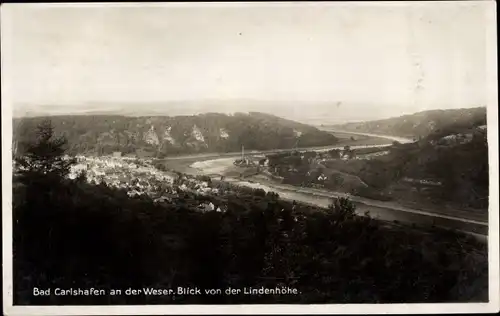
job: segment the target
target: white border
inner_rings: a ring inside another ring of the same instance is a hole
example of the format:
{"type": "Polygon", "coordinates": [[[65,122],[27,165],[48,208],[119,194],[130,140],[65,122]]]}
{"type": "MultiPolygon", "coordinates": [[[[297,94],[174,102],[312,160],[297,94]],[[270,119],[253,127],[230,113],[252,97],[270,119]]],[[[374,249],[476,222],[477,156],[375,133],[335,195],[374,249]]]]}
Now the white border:
{"type": "MultiPolygon", "coordinates": [[[[183,2],[126,2],[108,3],[104,2],[60,3],[31,3],[27,4],[21,3],[9,3],[8,6],[20,6],[41,7],[56,8],[61,7],[84,8],[120,7],[139,8],[147,7],[160,8],[190,8],[194,7],[198,8],[215,7],[230,8],[263,7],[273,7],[277,8],[288,7],[333,7],[374,6],[402,7],[409,6],[425,6],[430,4],[425,1],[380,1],[374,2],[369,0],[367,1],[340,1],[336,2],[328,1],[306,1],[256,2],[235,1],[231,2],[226,2],[222,1],[218,2],[191,2],[187,1],[183,2]]],[[[464,5],[477,5],[478,2],[488,2],[492,0],[459,0],[451,2],[455,5],[459,4],[464,5]]],[[[450,5],[450,1],[432,1],[432,5],[450,5]]]]}
{"type": "Polygon", "coordinates": [[[497,48],[496,25],[496,1],[471,1],[437,2],[351,2],[308,2],[250,3],[246,2],[232,3],[113,3],[43,4],[2,4],[1,9],[1,42],[2,104],[1,108],[2,120],[2,220],[3,242],[3,297],[4,315],[98,315],[107,314],[111,315],[130,314],[142,315],[147,314],[305,314],[313,314],[383,314],[470,313],[498,313],[500,296],[499,285],[499,239],[498,134],[497,48]],[[489,214],[489,303],[435,304],[336,304],[314,305],[171,305],[99,306],[13,306],[12,285],[12,156],[12,105],[10,91],[9,69],[10,65],[10,51],[5,49],[10,47],[10,20],[9,9],[15,6],[48,7],[166,7],[250,7],[261,6],[274,7],[297,6],[386,6],[445,5],[456,5],[457,2],[463,4],[484,5],[486,14],[485,19],[488,26],[486,66],[488,71],[488,82],[487,127],[489,147],[490,189],[489,214]]]}
{"type": "Polygon", "coordinates": [[[486,58],[488,93],[487,116],[487,133],[489,157],[489,228],[488,244],[489,270],[489,293],[490,303],[495,306],[495,312],[499,312],[500,291],[499,286],[500,275],[499,254],[499,164],[498,132],[498,70],[497,59],[498,55],[497,40],[497,31],[496,2],[492,3],[488,3],[490,9],[486,11],[485,20],[487,24],[486,45],[486,58]]]}

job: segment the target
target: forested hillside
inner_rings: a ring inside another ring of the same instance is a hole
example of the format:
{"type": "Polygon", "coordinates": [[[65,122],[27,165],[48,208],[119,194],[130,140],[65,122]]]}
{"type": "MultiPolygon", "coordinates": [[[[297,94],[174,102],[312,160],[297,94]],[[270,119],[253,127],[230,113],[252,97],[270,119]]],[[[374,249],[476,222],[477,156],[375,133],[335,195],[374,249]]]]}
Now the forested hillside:
{"type": "MultiPolygon", "coordinates": [[[[249,150],[259,150],[285,148],[291,148],[296,145],[303,146],[322,146],[335,144],[337,140],[333,135],[319,130],[314,127],[263,113],[252,112],[247,114],[241,113],[230,115],[213,113],[190,116],[180,116],[172,117],[164,116],[142,117],[110,116],[50,116],[56,135],[65,135],[69,144],[68,153],[73,154],[79,153],[92,154],[109,154],[115,151],[120,151],[126,154],[141,154],[159,157],[184,153],[209,152],[229,152],[241,150],[242,145],[249,150]]],[[[23,151],[23,142],[33,141],[35,127],[43,121],[46,117],[14,119],[14,139],[18,140],[18,150],[23,151]]]]}
{"type": "Polygon", "coordinates": [[[466,139],[456,141],[453,134],[442,137],[436,132],[416,143],[393,146],[389,155],[383,159],[369,161],[368,165],[361,171],[361,177],[369,184],[382,189],[395,198],[418,201],[417,196],[436,201],[443,201],[462,208],[475,208],[487,210],[488,205],[489,183],[488,145],[485,131],[477,129],[466,139]],[[404,196],[397,192],[403,188],[409,192],[415,190],[414,194],[404,196]],[[436,183],[430,186],[429,183],[436,183]]]}
{"type": "Polygon", "coordinates": [[[334,128],[340,130],[390,135],[413,138],[425,137],[435,132],[452,131],[456,129],[460,129],[480,126],[486,124],[486,107],[440,110],[425,111],[409,115],[374,121],[350,123],[339,125],[335,125],[334,128]]]}
{"type": "Polygon", "coordinates": [[[422,207],[429,204],[433,207],[447,205],[463,209],[472,208],[486,210],[488,206],[489,182],[488,147],[486,129],[480,127],[456,129],[436,131],[414,143],[404,144],[395,143],[390,147],[375,149],[357,149],[352,151],[354,158],[346,160],[340,159],[338,150],[320,154],[311,152],[300,155],[274,154],[269,156],[271,170],[277,175],[284,177],[284,182],[296,185],[314,185],[335,191],[348,192],[356,195],[385,200],[409,201],[422,207]],[[368,159],[360,159],[364,151],[377,151],[382,154],[368,159]]]}

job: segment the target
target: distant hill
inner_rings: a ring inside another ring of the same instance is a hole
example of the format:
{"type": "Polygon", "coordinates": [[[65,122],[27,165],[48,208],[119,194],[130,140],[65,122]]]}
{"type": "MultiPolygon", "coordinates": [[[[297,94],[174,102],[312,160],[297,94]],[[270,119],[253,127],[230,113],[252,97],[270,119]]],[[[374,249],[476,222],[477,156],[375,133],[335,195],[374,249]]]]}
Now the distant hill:
{"type": "Polygon", "coordinates": [[[177,116],[196,115],[206,113],[208,108],[211,112],[227,114],[238,112],[263,112],[307,124],[315,125],[326,124],[343,124],[347,122],[367,121],[385,118],[405,113],[411,113],[411,108],[377,103],[368,103],[346,102],[338,100],[324,101],[308,101],[294,100],[290,101],[249,99],[204,99],[200,100],[175,100],[156,102],[143,101],[139,102],[108,102],[98,101],[79,104],[17,104],[13,107],[14,117],[29,117],[55,115],[109,115],[132,116],[177,116]]]}
{"type": "Polygon", "coordinates": [[[132,117],[113,115],[73,115],[41,117],[14,118],[14,139],[18,141],[18,150],[22,152],[23,143],[32,140],[35,136],[36,126],[45,119],[50,118],[56,134],[65,135],[68,140],[70,153],[109,154],[116,151],[120,151],[125,154],[137,154],[161,157],[165,155],[206,152],[228,152],[241,150],[242,145],[249,150],[260,150],[284,148],[292,148],[297,144],[302,147],[311,146],[323,146],[336,144],[338,139],[329,133],[321,131],[314,127],[268,114],[256,112],[229,114],[211,113],[188,116],[152,116],[132,117]]]}
{"type": "Polygon", "coordinates": [[[486,124],[486,107],[473,108],[441,110],[435,110],[425,111],[409,115],[374,121],[350,123],[332,126],[332,128],[345,131],[360,132],[391,135],[396,136],[414,138],[425,137],[434,133],[440,133],[445,134],[457,130],[457,131],[466,128],[472,128],[486,124]]]}

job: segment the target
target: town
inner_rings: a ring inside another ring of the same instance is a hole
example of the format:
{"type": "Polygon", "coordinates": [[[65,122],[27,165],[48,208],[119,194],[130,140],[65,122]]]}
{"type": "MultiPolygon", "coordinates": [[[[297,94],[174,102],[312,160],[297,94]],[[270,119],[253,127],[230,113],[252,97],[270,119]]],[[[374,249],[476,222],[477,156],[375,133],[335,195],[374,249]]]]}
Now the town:
{"type": "MultiPolygon", "coordinates": [[[[111,156],[87,156],[79,155],[75,157],[77,162],[71,169],[68,176],[71,180],[82,176],[88,183],[96,185],[103,184],[113,188],[126,190],[130,198],[146,196],[152,199],[156,203],[173,202],[187,193],[199,196],[221,196],[226,194],[235,193],[235,186],[224,185],[219,181],[213,181],[208,177],[187,175],[171,170],[164,170],[152,159],[124,157],[117,153],[111,156]]],[[[212,202],[208,200],[199,205],[198,210],[207,211],[226,212],[227,208],[226,204],[217,206],[212,202]]],[[[69,159],[69,155],[64,158],[69,159]]]]}

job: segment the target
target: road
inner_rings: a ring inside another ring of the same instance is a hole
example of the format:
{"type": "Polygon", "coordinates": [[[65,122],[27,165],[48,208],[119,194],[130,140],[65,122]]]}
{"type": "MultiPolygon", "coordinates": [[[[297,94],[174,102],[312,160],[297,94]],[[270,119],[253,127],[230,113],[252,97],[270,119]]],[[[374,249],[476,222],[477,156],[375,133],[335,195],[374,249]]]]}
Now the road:
{"type": "MultiPolygon", "coordinates": [[[[358,213],[362,214],[368,210],[371,216],[377,217],[383,220],[427,224],[458,229],[466,232],[480,235],[480,239],[485,239],[488,232],[488,226],[487,219],[483,216],[463,211],[455,211],[451,214],[444,211],[440,212],[411,208],[400,205],[395,201],[386,202],[374,200],[357,196],[348,196],[356,204],[358,213]]],[[[225,178],[229,182],[255,188],[261,188],[267,191],[273,191],[279,194],[282,198],[325,207],[330,203],[333,197],[347,196],[343,193],[311,188],[302,188],[265,181],[254,182],[231,178],[225,178]]],[[[240,156],[241,152],[231,152],[233,153],[188,155],[166,158],[165,161],[181,159],[198,163],[209,160],[221,162],[221,169],[232,164],[231,158],[240,156]]],[[[332,132],[349,133],[356,135],[385,138],[390,142],[384,145],[369,145],[351,146],[351,148],[364,148],[390,146],[394,140],[403,143],[410,143],[414,140],[394,136],[363,133],[353,133],[345,131],[336,131],[323,129],[332,132]]],[[[261,155],[289,151],[289,149],[280,149],[278,150],[254,151],[244,153],[248,155],[261,155]]],[[[340,149],[344,146],[326,146],[320,147],[298,148],[298,150],[323,150],[340,149]]],[[[212,172],[208,169],[200,168],[194,168],[190,164],[191,168],[205,174],[213,174],[219,172],[212,172]]]]}
{"type": "Polygon", "coordinates": [[[266,182],[248,181],[226,177],[225,181],[235,184],[255,188],[260,188],[266,191],[272,191],[277,193],[283,198],[289,200],[294,200],[322,207],[327,207],[331,202],[332,198],[339,197],[348,197],[356,206],[358,214],[362,215],[367,211],[374,217],[388,221],[396,221],[419,224],[434,225],[444,227],[457,229],[467,232],[482,235],[487,235],[488,224],[480,218],[469,214],[459,213],[464,217],[460,217],[453,214],[439,213],[407,207],[392,201],[388,202],[373,200],[357,196],[353,196],[345,193],[328,191],[328,190],[309,188],[300,188],[290,185],[278,184],[267,181],[266,182]]]}
{"type": "Polygon", "coordinates": [[[318,127],[318,129],[329,132],[334,133],[350,134],[354,135],[363,136],[375,137],[387,139],[391,141],[396,141],[402,143],[409,143],[414,142],[412,139],[395,136],[387,135],[373,134],[369,133],[355,132],[339,130],[326,127],[318,127]]]}
{"type": "MultiPolygon", "coordinates": [[[[231,152],[227,153],[212,153],[194,154],[168,157],[161,159],[165,161],[178,160],[206,159],[223,158],[235,158],[241,156],[241,152],[231,152]]],[[[300,147],[295,150],[300,151],[326,151],[334,149],[343,149],[344,145],[341,146],[337,145],[333,145],[331,146],[307,147],[300,147]]],[[[273,150],[267,150],[259,151],[255,150],[251,151],[245,151],[245,156],[253,156],[284,152],[290,152],[292,149],[275,149],[273,150]]],[[[350,146],[351,149],[369,148],[380,147],[387,147],[392,145],[392,142],[387,144],[373,145],[364,145],[350,146]]]]}
{"type": "MultiPolygon", "coordinates": [[[[264,179],[250,179],[244,180],[226,176],[224,180],[225,181],[236,185],[262,189],[267,192],[271,191],[279,194],[281,198],[291,201],[295,200],[299,202],[322,207],[328,207],[334,197],[348,197],[356,205],[357,213],[361,215],[368,211],[371,216],[386,221],[398,221],[402,223],[429,225],[433,225],[441,227],[457,229],[472,234],[479,235],[480,239],[484,240],[488,232],[488,225],[483,216],[477,215],[463,211],[455,211],[451,214],[443,211],[438,213],[438,212],[413,208],[401,205],[394,201],[379,201],[357,196],[353,196],[345,193],[305,187],[297,187],[292,185],[280,184],[264,179]]],[[[213,180],[218,180],[224,169],[232,165],[232,159],[220,158],[211,161],[204,167],[204,161],[191,164],[191,169],[185,172],[195,175],[203,174],[211,176],[213,180]],[[214,166],[213,162],[221,162],[221,164],[214,166]]]]}
{"type": "MultiPolygon", "coordinates": [[[[381,138],[389,140],[386,144],[364,145],[359,145],[349,146],[353,149],[365,148],[384,147],[391,146],[393,141],[397,141],[401,143],[408,143],[413,142],[413,140],[394,136],[363,133],[356,133],[344,131],[333,130],[326,128],[318,128],[333,133],[337,132],[340,133],[381,138]]],[[[228,158],[237,157],[241,156],[241,151],[236,152],[222,153],[212,153],[192,154],[168,157],[164,158],[165,161],[172,160],[199,159],[228,158]]],[[[343,149],[345,145],[333,145],[329,146],[301,147],[295,149],[299,151],[325,151],[335,149],[343,149]]],[[[245,156],[263,155],[291,151],[291,149],[274,149],[272,150],[254,150],[245,152],[245,156]]]]}

